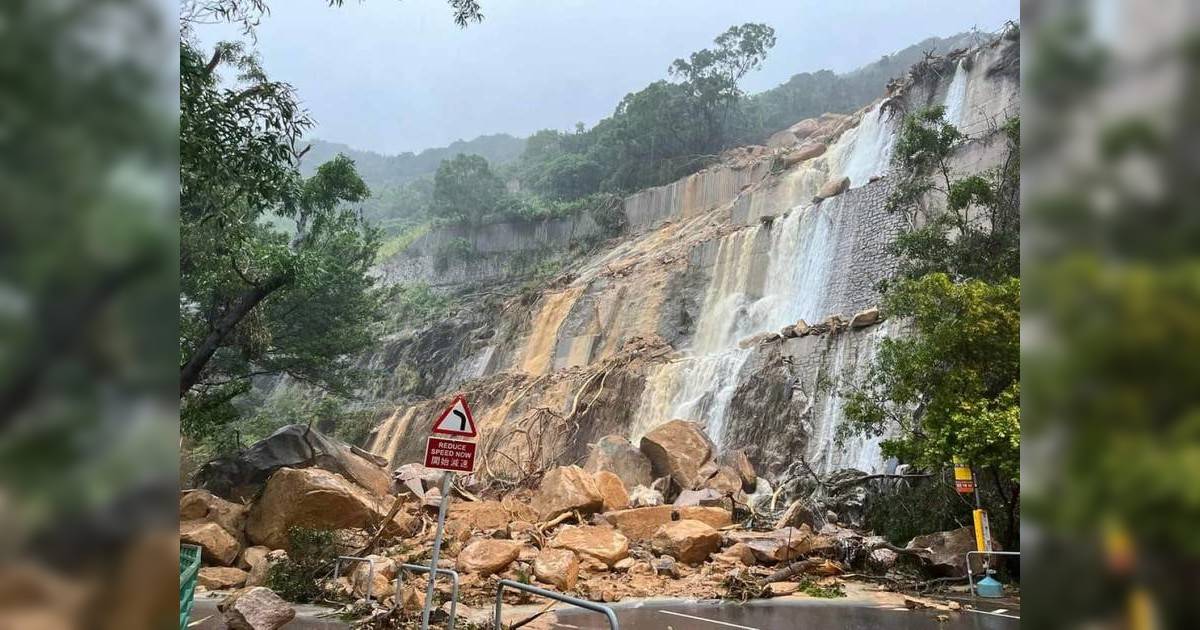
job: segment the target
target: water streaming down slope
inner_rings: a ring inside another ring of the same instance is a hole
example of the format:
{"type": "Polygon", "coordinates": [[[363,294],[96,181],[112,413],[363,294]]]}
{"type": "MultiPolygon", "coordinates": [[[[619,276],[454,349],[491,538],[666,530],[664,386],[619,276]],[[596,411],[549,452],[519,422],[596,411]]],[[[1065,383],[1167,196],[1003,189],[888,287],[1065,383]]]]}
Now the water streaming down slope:
{"type": "Polygon", "coordinates": [[[943,105],[945,109],[944,116],[947,122],[961,128],[966,111],[968,79],[968,72],[964,66],[964,60],[959,59],[955,73],[947,91],[943,105]]]}
{"type": "MultiPolygon", "coordinates": [[[[726,442],[730,403],[739,383],[739,376],[754,348],[739,348],[739,341],[759,332],[775,331],[802,318],[813,323],[831,314],[830,291],[834,273],[835,248],[847,245],[843,236],[851,208],[841,196],[821,203],[780,208],[788,214],[772,223],[745,228],[720,241],[692,343],[684,358],[660,367],[649,375],[631,438],[636,440],[654,427],[675,417],[701,421],[720,449],[726,442]]],[[[841,172],[860,184],[886,172],[895,138],[895,124],[875,106],[866,112],[859,127],[846,134],[829,155],[841,172]]],[[[818,424],[822,431],[810,443],[814,449],[832,449],[832,432],[840,420],[840,403],[827,401],[818,424]]],[[[878,449],[861,448],[863,456],[850,459],[878,459],[878,449]]],[[[824,456],[821,464],[836,465],[842,460],[824,456]]]]}

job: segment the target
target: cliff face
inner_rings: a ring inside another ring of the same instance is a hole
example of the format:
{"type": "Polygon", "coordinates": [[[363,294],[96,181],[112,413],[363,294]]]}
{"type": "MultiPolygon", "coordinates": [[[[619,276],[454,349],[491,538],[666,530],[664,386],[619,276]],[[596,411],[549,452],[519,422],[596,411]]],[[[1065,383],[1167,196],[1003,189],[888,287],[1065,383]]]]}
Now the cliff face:
{"type": "Polygon", "coordinates": [[[538,291],[503,297],[479,297],[453,318],[421,331],[410,331],[366,361],[384,375],[371,394],[387,400],[399,381],[416,371],[418,401],[400,406],[373,431],[367,447],[397,465],[418,460],[429,424],[455,391],[467,393],[483,432],[485,475],[516,476],[529,466],[576,460],[601,436],[616,432],[634,439],[673,417],[701,421],[722,449],[746,447],[760,470],[779,473],[802,456],[819,472],[850,466],[872,472],[885,468],[876,439],[835,440],[842,417],[838,384],[866,367],[883,337],[902,333],[902,323],[889,321],[848,326],[833,322],[834,331],[799,335],[794,325],[851,316],[878,304],[877,285],[896,268],[886,248],[901,228],[902,217],[883,208],[893,182],[887,175],[901,113],[936,104],[946,104],[948,117],[973,138],[955,158],[963,169],[980,170],[994,165],[1003,155],[1003,142],[993,130],[1017,112],[1016,42],[999,41],[917,66],[906,80],[889,87],[888,97],[859,112],[804,121],[773,136],[769,146],[730,150],[721,164],[671,184],[626,197],[622,235],[594,245],[607,235],[590,214],[538,224],[498,224],[469,234],[444,229],[430,233],[382,267],[389,281],[424,281],[447,290],[482,284],[494,286],[520,275],[519,266],[532,258],[571,260],[568,270],[538,291]],[[472,239],[477,253],[468,263],[436,260],[454,239],[472,239]],[[591,255],[569,254],[583,241],[591,244],[591,255]]]}

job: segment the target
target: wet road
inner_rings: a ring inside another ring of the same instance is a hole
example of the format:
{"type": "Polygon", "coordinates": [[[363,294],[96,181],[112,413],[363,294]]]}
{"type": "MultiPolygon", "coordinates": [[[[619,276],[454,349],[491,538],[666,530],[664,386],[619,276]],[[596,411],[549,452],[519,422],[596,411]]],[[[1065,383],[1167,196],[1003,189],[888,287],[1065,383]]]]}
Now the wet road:
{"type": "MultiPolygon", "coordinates": [[[[755,602],[742,605],[727,603],[647,603],[630,607],[614,606],[622,630],[797,630],[1017,630],[1020,623],[1011,609],[1000,608],[999,614],[992,614],[993,607],[981,606],[981,610],[944,613],[933,610],[912,611],[902,608],[864,606],[860,603],[842,603],[807,601],[788,602],[776,600],[755,602]],[[937,619],[940,614],[948,617],[944,622],[937,619]]],[[[560,613],[553,627],[557,630],[588,630],[609,628],[602,615],[571,611],[560,613]]]]}

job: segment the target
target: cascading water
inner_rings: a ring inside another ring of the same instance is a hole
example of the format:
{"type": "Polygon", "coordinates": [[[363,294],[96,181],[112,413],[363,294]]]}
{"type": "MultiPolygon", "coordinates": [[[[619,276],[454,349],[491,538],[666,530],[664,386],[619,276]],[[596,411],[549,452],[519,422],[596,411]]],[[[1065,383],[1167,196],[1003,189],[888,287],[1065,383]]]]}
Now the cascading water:
{"type": "Polygon", "coordinates": [[[892,152],[896,138],[896,123],[892,116],[883,110],[880,104],[876,104],[863,114],[861,122],[856,128],[845,134],[839,143],[848,148],[846,158],[839,169],[842,175],[850,178],[850,187],[856,187],[867,184],[872,177],[885,175],[889,166],[892,152]]]}
{"type": "Polygon", "coordinates": [[[967,95],[968,72],[964,66],[964,62],[961,58],[957,65],[955,73],[949,86],[943,104],[945,109],[944,116],[947,122],[957,127],[961,127],[965,116],[967,95]]]}

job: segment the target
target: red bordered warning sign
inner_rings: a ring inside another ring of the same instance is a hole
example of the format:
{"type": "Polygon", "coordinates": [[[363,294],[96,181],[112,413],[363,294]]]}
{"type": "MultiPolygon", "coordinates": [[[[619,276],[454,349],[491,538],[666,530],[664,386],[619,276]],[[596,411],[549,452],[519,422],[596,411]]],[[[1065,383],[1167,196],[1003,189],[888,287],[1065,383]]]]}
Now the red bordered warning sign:
{"type": "Polygon", "coordinates": [[[475,466],[476,443],[467,441],[431,436],[427,439],[427,446],[424,465],[428,468],[457,472],[473,473],[475,466]]]}
{"type": "Polygon", "coordinates": [[[465,437],[476,437],[478,433],[470,408],[464,396],[458,395],[450,406],[439,416],[432,429],[432,433],[465,437]]]}

